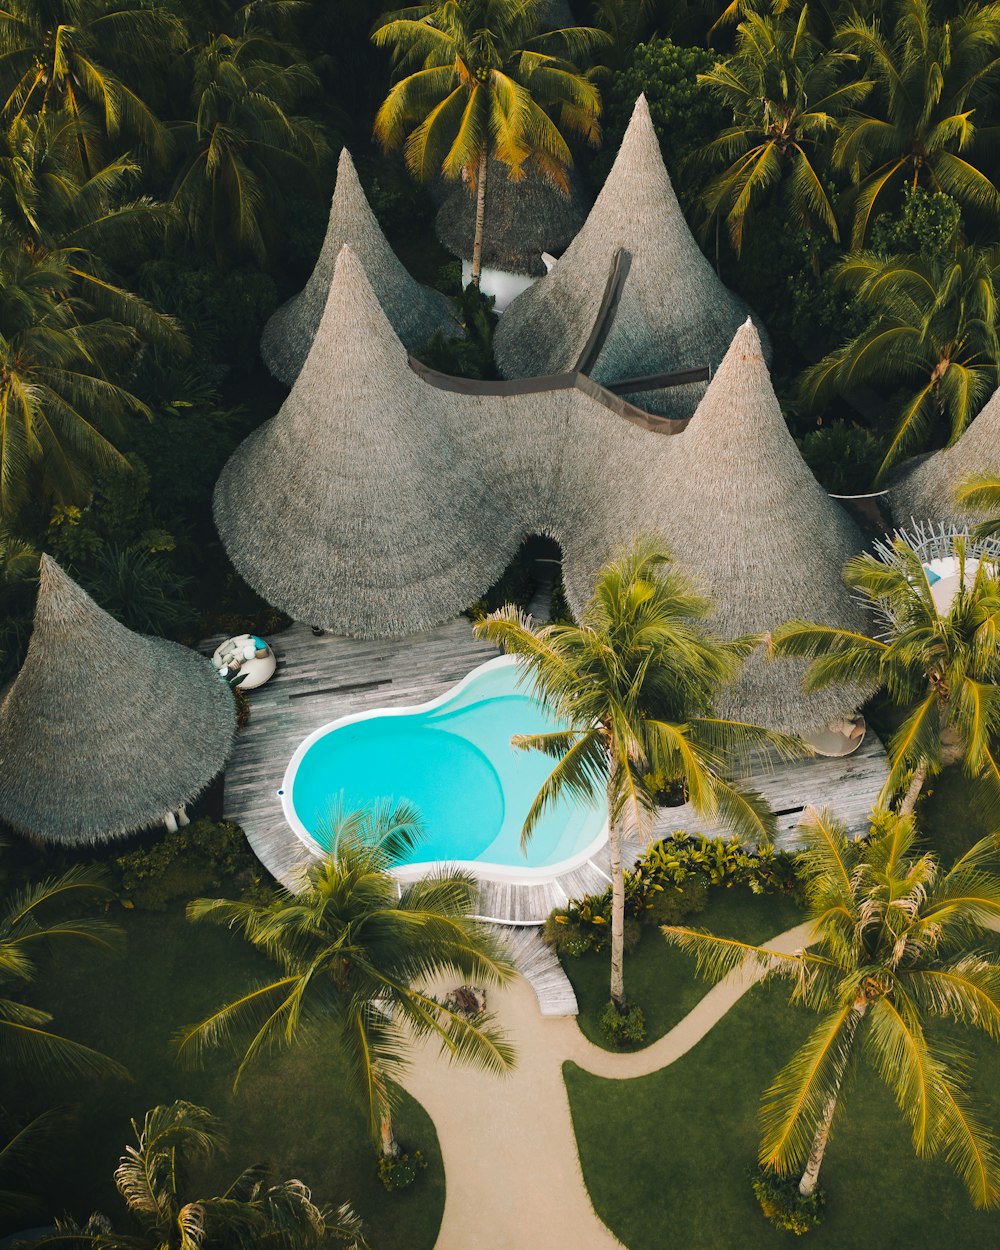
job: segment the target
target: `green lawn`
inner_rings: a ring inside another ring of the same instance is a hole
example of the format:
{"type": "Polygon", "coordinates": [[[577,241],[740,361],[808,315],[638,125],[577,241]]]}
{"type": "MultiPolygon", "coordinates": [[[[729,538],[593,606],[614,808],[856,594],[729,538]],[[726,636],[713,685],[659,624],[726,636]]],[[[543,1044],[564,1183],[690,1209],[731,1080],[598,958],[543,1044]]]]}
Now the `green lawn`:
{"type": "MultiPolygon", "coordinates": [[[[626,955],[624,972],[627,997],[640,1006],[645,1014],[648,1044],[662,1036],[690,1011],[706,992],[707,984],[694,976],[694,958],[669,945],[656,927],[646,927],[639,945],[626,955]]],[[[791,899],[779,895],[757,896],[744,887],[713,891],[707,909],[689,919],[691,924],[723,935],[759,943],[797,924],[803,915],[791,899]]],[[[565,957],[562,962],[576,993],[580,1010],[578,1021],[582,1032],[596,1044],[612,1050],[599,1025],[599,1018],[609,999],[610,954],[605,950],[577,958],[565,957]]]]}
{"type": "Polygon", "coordinates": [[[272,1162],[281,1176],[296,1176],[309,1184],[318,1200],[337,1204],[348,1199],[365,1219],[372,1244],[380,1250],[430,1250],[436,1239],[445,1198],[443,1169],[433,1123],[415,1100],[405,1098],[397,1128],[403,1146],[421,1148],[430,1164],[410,1190],[388,1195],[377,1180],[363,1112],[345,1091],[338,1069],[336,1040],[331,1037],[266,1061],[232,1095],[232,1063],[222,1051],[210,1056],[205,1072],[181,1070],[169,1044],[176,1027],[196,1020],[271,967],[234,935],[211,926],[188,924],[180,906],[161,914],[114,911],[128,929],[128,951],[122,958],[69,949],[43,971],[36,1000],[56,1013],[56,1026],[70,1036],[110,1053],[129,1067],[134,1083],[61,1081],[48,1073],[37,1090],[18,1090],[27,1106],[45,1107],[60,1102],[73,1105],[73,1121],[51,1159],[49,1210],[68,1209],[81,1216],[97,1208],[117,1219],[123,1208],[111,1176],[130,1134],[129,1121],[153,1105],[182,1097],[204,1104],[223,1118],[231,1143],[230,1157],[217,1173],[220,1179],[259,1159],[272,1162]]]}
{"type": "Polygon", "coordinates": [[[957,766],[951,766],[938,776],[930,779],[916,809],[920,829],[927,845],[939,855],[945,864],[951,863],[977,841],[998,828],[1000,820],[990,820],[987,816],[981,793],[957,766]]]}
{"type": "MultiPolygon", "coordinates": [[[[590,1076],[569,1062],[564,1068],[584,1174],[597,1213],[631,1250],[780,1250],[794,1240],[766,1224],[748,1183],[758,1141],[757,1113],[761,1091],[807,1033],[812,1016],[787,1005],[787,987],[776,984],[752,990],[696,1047],[675,1064],[648,1077],[618,1082],[590,1076]]],[[[888,1091],[863,1069],[846,1095],[820,1178],[830,1197],[825,1223],[807,1238],[814,1250],[932,1250],[952,1246],[981,1250],[1000,1244],[1000,1214],[975,1212],[958,1180],[942,1162],[918,1162],[912,1152],[908,1132],[888,1091]]],[[[974,1088],[987,1121],[996,1124],[1000,1111],[997,1090],[1000,1062],[996,1045],[976,1039],[978,1055],[974,1088]]]]}

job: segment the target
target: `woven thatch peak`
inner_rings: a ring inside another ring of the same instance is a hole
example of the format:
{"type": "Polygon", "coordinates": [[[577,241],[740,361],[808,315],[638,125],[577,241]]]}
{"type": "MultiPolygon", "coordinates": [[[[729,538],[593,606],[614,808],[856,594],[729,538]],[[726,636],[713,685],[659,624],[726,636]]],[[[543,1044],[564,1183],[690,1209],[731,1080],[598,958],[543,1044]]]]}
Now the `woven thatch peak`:
{"type": "Polygon", "coordinates": [[[890,492],[893,514],[898,524],[905,525],[910,519],[940,521],[961,525],[984,518],[963,510],[956,504],[955,491],[970,477],[982,475],[994,477],[1000,476],[1000,389],[998,389],[954,445],[922,458],[913,467],[905,467],[897,483],[890,492]]]}
{"type": "Polygon", "coordinates": [[[332,281],[337,255],[345,243],[355,251],[393,328],[408,349],[425,342],[438,328],[457,335],[458,329],[449,301],[441,294],[416,282],[392,251],[365,196],[350,153],[344,147],[339,158],[338,173],[325,238],[315,268],[303,291],[277,310],[264,329],[260,349],[266,365],[274,375],[291,387],[308,353],[320,321],[332,281]]]}
{"type": "MultiPolygon", "coordinates": [[[[575,368],[598,320],[616,258],[621,251],[630,257],[629,269],[601,351],[591,371],[594,379],[607,385],[629,378],[718,365],[749,309],[722,284],[688,228],[666,169],[645,98],[639,97],[610,173],[582,229],[553,270],[516,299],[502,317],[494,339],[499,370],[508,378],[561,372],[575,368]]],[[[638,405],[672,417],[690,417],[705,389],[703,383],[644,393],[634,399],[638,405]]]]}
{"type": "Polygon", "coordinates": [[[135,634],[103,610],[50,556],[42,556],[32,635],[23,667],[0,704],[0,820],[23,833],[67,844],[104,840],[158,823],[167,812],[193,800],[225,765],[236,726],[233,696],[204,657],[171,641],[135,634]]]}

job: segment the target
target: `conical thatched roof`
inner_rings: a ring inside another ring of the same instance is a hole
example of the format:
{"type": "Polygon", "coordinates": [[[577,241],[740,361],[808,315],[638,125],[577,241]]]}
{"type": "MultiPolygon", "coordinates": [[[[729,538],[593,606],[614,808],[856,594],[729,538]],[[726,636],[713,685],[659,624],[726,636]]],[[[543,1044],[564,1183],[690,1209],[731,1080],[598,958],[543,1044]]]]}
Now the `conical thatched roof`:
{"type": "MultiPolygon", "coordinates": [[[[749,323],[739,332],[689,427],[673,436],[642,429],[642,415],[581,374],[520,383],[481,383],[445,377],[411,364],[383,314],[357,259],[344,248],[313,350],[280,414],[243,442],[222,473],[215,496],[216,523],[235,566],[268,600],[299,619],[354,636],[377,637],[410,633],[454,616],[495,581],[527,534],[548,533],[560,542],[569,600],[578,610],[592,590],[594,573],[619,545],[640,530],[658,529],[718,606],[717,629],[731,637],[772,628],[792,615],[862,627],[861,615],[839,577],[845,560],[864,545],[852,523],[823,492],[802,460],[777,406],[756,332],[749,323]]],[[[834,691],[803,699],[800,667],[754,661],[733,693],[732,710],[782,730],[804,732],[853,710],[862,699],[857,692],[834,691]]]]}
{"type": "MultiPolygon", "coordinates": [[[[674,452],[652,508],[680,562],[687,566],[717,607],[712,626],[727,638],[768,630],[793,617],[865,630],[863,613],[842,582],[844,562],[864,548],[862,536],[841,508],[824,492],[804,462],[786,425],[773,390],[757,332],[749,320],[738,331],[686,431],[669,441],[674,452]]],[[[831,689],[803,698],[801,665],[786,661],[767,663],[758,655],[748,663],[726,710],[790,732],[806,732],[857,708],[868,692],[831,689]]]]}
{"type": "MultiPolygon", "coordinates": [[[[505,377],[535,376],[573,369],[591,335],[619,249],[631,254],[631,266],[614,319],[591,376],[607,385],[630,378],[719,364],[748,309],[722,284],[689,231],[667,174],[644,95],[639,97],[612,170],[585,224],[552,272],[519,296],[504,313],[494,338],[498,366],[505,377]]],[[[690,416],[704,391],[703,382],[635,396],[635,402],[653,411],[676,417],[690,416]]]]}
{"type": "MultiPolygon", "coordinates": [[[[468,519],[503,504],[485,497],[485,487],[474,474],[455,471],[458,416],[451,401],[425,385],[408,366],[406,350],[394,332],[357,257],[347,245],[340,250],[323,316],[304,366],[280,412],[245,440],[225,467],[217,485],[214,504],[217,527],[236,568],[261,594],[297,619],[362,636],[381,636],[422,628],[453,615],[490,584],[504,567],[504,557],[469,532],[468,519]]],[[[482,528],[489,533],[489,517],[482,516],[482,528]]]]}
{"type": "Polygon", "coordinates": [[[906,525],[910,519],[948,522],[959,525],[986,519],[959,508],[955,498],[956,489],[973,475],[1000,477],[1000,390],[997,390],[972,423],[953,446],[921,458],[913,467],[905,468],[890,493],[893,514],[898,524],[906,525]]]}
{"type": "Polygon", "coordinates": [[[166,812],[195,799],[226,763],[235,730],[235,707],[231,692],[204,657],[171,641],[134,634],[99,607],[50,557],[42,556],[33,631],[24,665],[0,705],[0,820],[23,833],[70,845],[103,840],[160,823],[166,812]]]}
{"type": "Polygon", "coordinates": [[[300,371],[311,346],[327,300],[337,256],[346,243],[360,259],[391,324],[407,348],[414,348],[426,341],[439,328],[453,335],[460,333],[447,297],[415,281],[392,251],[368,203],[349,153],[345,147],[340,154],[337,179],[324,241],[315,268],[304,290],[280,307],[266,324],[261,341],[261,355],[272,374],[290,387],[300,371]]]}
{"type": "MultiPolygon", "coordinates": [[[[541,277],[547,271],[541,256],[543,250],[557,255],[568,246],[586,220],[587,206],[579,179],[571,171],[569,193],[565,194],[538,172],[528,167],[526,178],[518,183],[510,180],[506,165],[491,159],[488,171],[484,229],[483,266],[514,273],[541,277]]],[[[455,257],[471,260],[475,233],[476,200],[463,185],[458,185],[440,207],[436,219],[436,230],[440,241],[455,257]]]]}

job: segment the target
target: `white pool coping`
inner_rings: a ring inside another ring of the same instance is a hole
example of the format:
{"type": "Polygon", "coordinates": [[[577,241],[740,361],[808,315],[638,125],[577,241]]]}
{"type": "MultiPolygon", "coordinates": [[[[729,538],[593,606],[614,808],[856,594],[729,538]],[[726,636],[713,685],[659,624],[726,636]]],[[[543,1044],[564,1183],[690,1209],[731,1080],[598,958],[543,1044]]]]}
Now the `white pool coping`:
{"type": "MultiPolygon", "coordinates": [[[[299,744],[288,763],[278,793],[286,822],[312,855],[324,858],[329,852],[319,844],[297,815],[292,800],[293,784],[300,762],[312,745],[332,731],[350,724],[376,718],[408,715],[430,711],[454,699],[481,674],[487,671],[519,664],[515,656],[501,655],[476,666],[459,681],[440,695],[423,703],[394,707],[381,707],[340,717],[317,728],[299,744]]],[[[598,836],[583,849],[564,860],[538,867],[499,864],[484,860],[433,860],[394,867],[391,874],[401,883],[416,880],[439,868],[465,871],[484,881],[531,885],[557,878],[585,864],[607,844],[609,828],[606,820],[598,836]]]]}

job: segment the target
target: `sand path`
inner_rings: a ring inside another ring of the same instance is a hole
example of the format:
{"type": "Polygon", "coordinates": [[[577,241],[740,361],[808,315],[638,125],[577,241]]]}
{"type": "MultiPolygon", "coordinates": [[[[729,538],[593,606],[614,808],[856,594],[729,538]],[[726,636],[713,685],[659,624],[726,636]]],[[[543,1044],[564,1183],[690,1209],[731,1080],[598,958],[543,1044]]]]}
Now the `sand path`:
{"type": "MultiPolygon", "coordinates": [[[[666,1035],[642,1051],[625,1054],[607,1052],[587,1041],[572,1018],[543,1019],[530,986],[521,979],[502,991],[491,991],[491,1005],[518,1048],[518,1068],[503,1080],[443,1061],[435,1046],[420,1049],[404,1084],[434,1119],[443,1156],[447,1188],[443,1220],[435,1250],[610,1250],[621,1245],[595,1214],[583,1180],[561,1068],[570,1059],[595,1076],[629,1078],[649,1074],[676,1061],[706,1035],[757,979],[751,972],[739,971],[709,990],[701,1001],[666,1035]]],[[[808,944],[810,927],[804,923],[765,943],[769,948],[789,952],[808,944]]]]}

